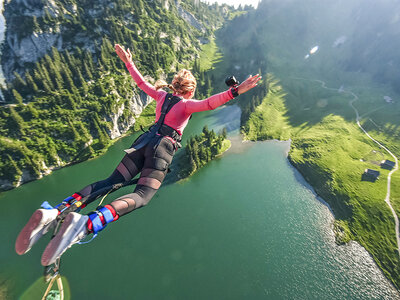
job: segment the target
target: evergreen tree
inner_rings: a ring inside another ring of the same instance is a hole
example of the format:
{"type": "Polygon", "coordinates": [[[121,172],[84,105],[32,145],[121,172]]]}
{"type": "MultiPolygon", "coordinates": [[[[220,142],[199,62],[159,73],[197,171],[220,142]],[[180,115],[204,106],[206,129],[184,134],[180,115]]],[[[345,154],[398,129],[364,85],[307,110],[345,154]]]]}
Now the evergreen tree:
{"type": "Polygon", "coordinates": [[[32,103],[30,103],[26,106],[31,116],[31,119],[37,119],[39,116],[39,111],[34,107],[32,103]]]}
{"type": "Polygon", "coordinates": [[[73,140],[76,142],[78,142],[80,140],[80,136],[71,120],[70,119],[69,117],[68,120],[69,127],[71,131],[73,136],[73,140]]]}
{"type": "Polygon", "coordinates": [[[23,99],[21,95],[14,89],[12,91],[15,102],[16,103],[19,105],[23,105],[23,99]]]}
{"type": "Polygon", "coordinates": [[[33,32],[37,32],[36,33],[41,31],[40,26],[37,20],[37,17],[35,16],[33,16],[33,21],[32,19],[33,25],[33,32]]]}
{"type": "Polygon", "coordinates": [[[45,86],[46,85],[51,89],[49,90],[54,90],[54,86],[49,74],[46,67],[41,63],[42,64],[37,63],[37,68],[40,74],[43,81],[43,85],[45,86]]]}
{"type": "Polygon", "coordinates": [[[73,110],[77,109],[76,108],[76,104],[73,97],[72,96],[69,92],[65,92],[65,94],[63,94],[62,99],[63,103],[65,103],[67,107],[73,110]]]}
{"type": "Polygon", "coordinates": [[[13,180],[14,183],[18,178],[22,176],[23,173],[16,163],[9,154],[6,154],[6,157],[8,161],[6,161],[6,169],[8,174],[7,175],[8,178],[13,180]]]}
{"type": "Polygon", "coordinates": [[[26,83],[22,78],[17,72],[12,73],[14,74],[15,78],[13,84],[14,89],[24,92],[26,87],[26,83]]]}
{"type": "Polygon", "coordinates": [[[222,135],[221,133],[223,139],[226,139],[227,137],[227,130],[225,126],[222,131],[222,135]]]}
{"type": "Polygon", "coordinates": [[[189,174],[195,171],[196,169],[196,164],[194,160],[193,156],[189,156],[189,161],[188,170],[189,174]]]}
{"type": "Polygon", "coordinates": [[[89,67],[87,62],[85,60],[83,64],[84,68],[84,71],[86,75],[89,79],[90,80],[91,80],[93,79],[93,75],[89,67]]]}
{"type": "Polygon", "coordinates": [[[21,136],[24,136],[25,134],[25,124],[23,118],[16,112],[12,106],[9,107],[10,111],[10,114],[12,122],[12,126],[9,128],[16,128],[21,136]]]}
{"type": "Polygon", "coordinates": [[[103,131],[100,126],[98,119],[98,117],[96,113],[97,119],[96,117],[93,121],[93,123],[97,132],[98,139],[99,139],[98,143],[101,148],[103,148],[108,145],[108,137],[103,131]]]}
{"type": "Polygon", "coordinates": [[[211,159],[215,158],[216,155],[218,155],[218,148],[217,144],[213,144],[210,148],[210,152],[211,156],[210,154],[211,159]]]}
{"type": "Polygon", "coordinates": [[[25,76],[28,88],[30,89],[30,93],[34,93],[34,94],[38,93],[39,89],[34,80],[28,71],[25,74],[25,76]]]}
{"type": "Polygon", "coordinates": [[[51,56],[46,55],[45,58],[48,68],[49,75],[50,75],[53,80],[53,82],[57,88],[59,90],[63,89],[63,79],[61,75],[58,67],[56,67],[56,66],[50,57],[51,56]]]}

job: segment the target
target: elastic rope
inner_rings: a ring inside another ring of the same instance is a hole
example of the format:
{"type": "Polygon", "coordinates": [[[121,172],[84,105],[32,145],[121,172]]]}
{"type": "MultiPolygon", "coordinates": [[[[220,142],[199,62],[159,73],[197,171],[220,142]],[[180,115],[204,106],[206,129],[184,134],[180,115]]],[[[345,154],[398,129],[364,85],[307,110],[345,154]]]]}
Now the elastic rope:
{"type": "Polygon", "coordinates": [[[60,274],[59,274],[55,276],[54,276],[49,283],[49,284],[42,298],[42,300],[46,300],[47,297],[55,281],[57,280],[57,283],[58,289],[60,293],[60,299],[63,300],[64,298],[64,292],[62,280],[60,274]]]}

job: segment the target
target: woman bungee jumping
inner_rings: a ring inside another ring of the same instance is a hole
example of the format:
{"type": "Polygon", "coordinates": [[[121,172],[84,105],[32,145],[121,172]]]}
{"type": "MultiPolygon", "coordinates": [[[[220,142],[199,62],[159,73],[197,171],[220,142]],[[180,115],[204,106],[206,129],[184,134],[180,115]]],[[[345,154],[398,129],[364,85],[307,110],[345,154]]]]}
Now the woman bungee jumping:
{"type": "Polygon", "coordinates": [[[168,168],[179,145],[183,131],[193,113],[214,109],[255,87],[261,78],[259,74],[251,76],[239,85],[200,101],[192,99],[196,89],[196,80],[190,71],[184,69],[179,71],[174,77],[171,84],[158,80],[154,86],[145,81],[133,62],[130,50],[116,44],[115,49],[118,56],[124,63],[139,88],[156,101],[156,113],[155,124],[145,133],[140,136],[129,149],[125,150],[126,154],[111,175],[107,178],[89,185],[66,199],[54,208],[36,210],[18,236],[15,247],[17,253],[21,255],[29,251],[38,239],[55,227],[57,223],[57,216],[67,208],[83,198],[87,199],[85,206],[95,200],[89,197],[96,193],[107,194],[113,185],[129,181],[140,173],[134,192],[123,196],[87,215],[83,215],[76,212],[69,212],[63,222],[60,229],[44,250],[41,260],[42,265],[47,266],[53,264],[69,247],[85,238],[89,234],[96,234],[108,224],[138,208],[145,206],[155,194],[161,185],[167,173],[168,168]],[[161,89],[167,87],[173,92],[169,93],[161,89]]]}

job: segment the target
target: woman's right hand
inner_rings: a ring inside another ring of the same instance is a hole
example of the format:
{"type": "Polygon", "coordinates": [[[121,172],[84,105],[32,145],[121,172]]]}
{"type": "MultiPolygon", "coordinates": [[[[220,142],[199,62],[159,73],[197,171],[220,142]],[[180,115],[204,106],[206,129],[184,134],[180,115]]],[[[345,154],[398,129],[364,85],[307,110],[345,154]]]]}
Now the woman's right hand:
{"type": "Polygon", "coordinates": [[[260,79],[261,79],[261,76],[258,74],[254,76],[251,75],[243,82],[238,86],[238,94],[242,94],[255,87],[260,79]]]}
{"type": "Polygon", "coordinates": [[[128,47],[127,51],[125,51],[124,47],[118,44],[115,44],[115,50],[120,59],[126,64],[128,63],[132,63],[132,55],[128,47]]]}

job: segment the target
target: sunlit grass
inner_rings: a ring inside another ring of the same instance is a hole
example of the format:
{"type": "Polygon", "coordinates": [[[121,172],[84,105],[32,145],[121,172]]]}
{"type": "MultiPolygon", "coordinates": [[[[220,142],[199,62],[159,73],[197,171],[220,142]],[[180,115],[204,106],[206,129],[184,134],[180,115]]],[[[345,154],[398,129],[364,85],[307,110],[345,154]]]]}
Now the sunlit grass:
{"type": "MultiPolygon", "coordinates": [[[[342,232],[338,236],[338,243],[352,239],[357,241],[369,251],[388,277],[396,283],[400,283],[400,265],[395,236],[394,220],[391,212],[385,201],[388,170],[383,169],[378,165],[382,159],[390,159],[390,155],[367,137],[359,128],[349,114],[355,114],[347,103],[352,98],[344,95],[342,100],[335,92],[321,90],[320,85],[310,82],[308,86],[310,90],[303,89],[304,82],[291,83],[287,89],[279,88],[279,83],[275,80],[270,83],[270,90],[262,104],[258,106],[244,127],[245,137],[251,140],[276,139],[291,139],[292,143],[289,158],[293,165],[298,169],[319,195],[329,203],[338,220],[336,229],[341,228],[342,232]],[[379,170],[381,174],[379,179],[374,182],[361,179],[365,168],[379,170]],[[325,107],[318,106],[318,101],[321,97],[328,100],[325,107]],[[336,100],[337,106],[329,104],[336,100]]],[[[392,199],[398,212],[400,211],[400,177],[397,173],[393,180],[392,199]]],[[[366,101],[364,105],[375,107],[375,103],[366,101]]]]}
{"type": "Polygon", "coordinates": [[[215,64],[216,64],[221,61],[223,56],[221,52],[219,50],[215,42],[215,39],[211,39],[209,43],[202,45],[201,49],[200,58],[200,70],[203,71],[207,71],[213,68],[214,68],[215,64]]]}

